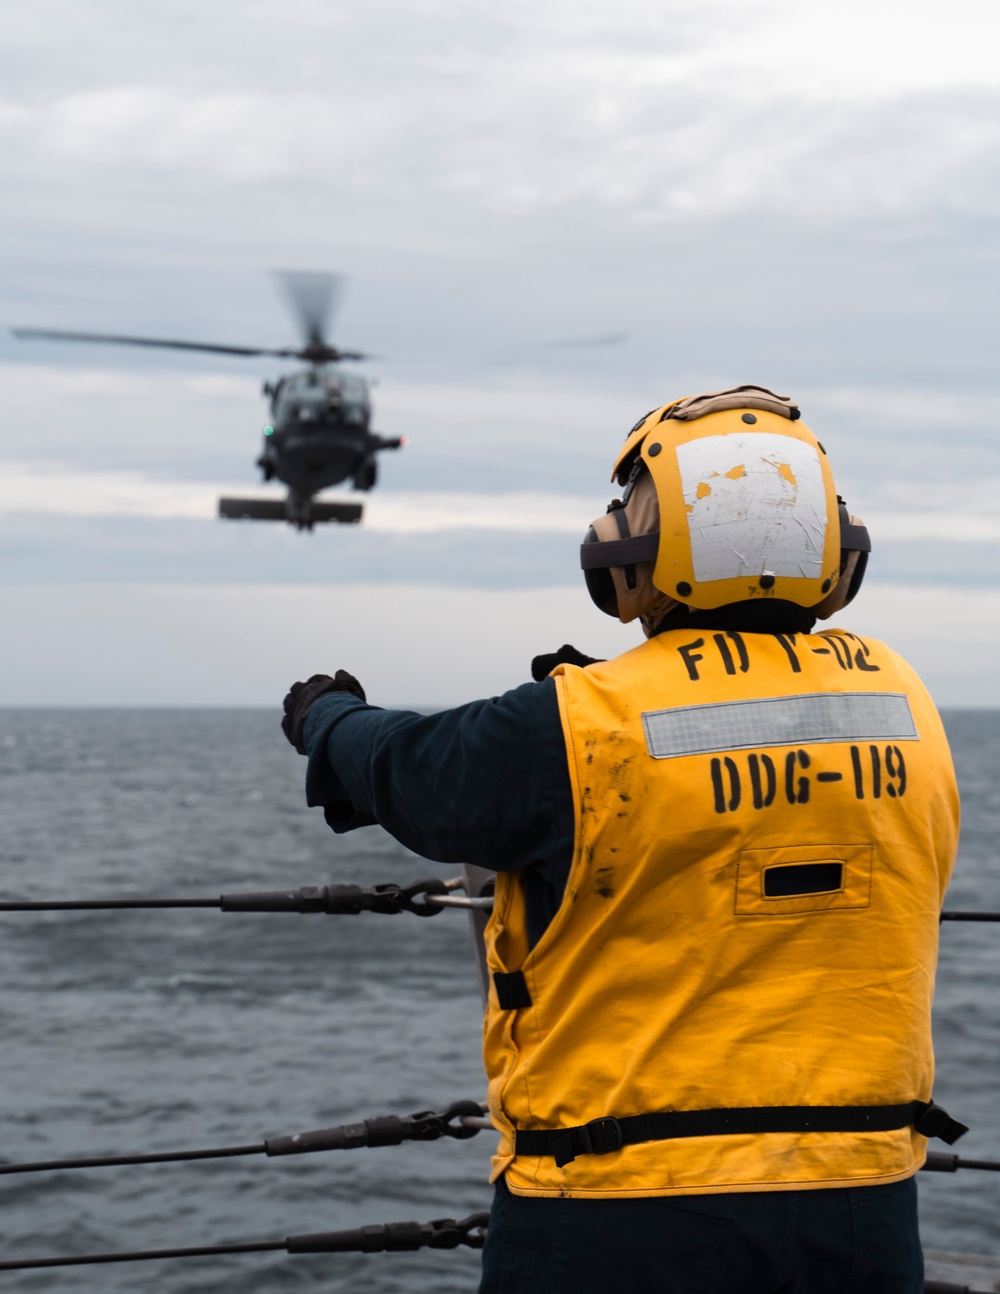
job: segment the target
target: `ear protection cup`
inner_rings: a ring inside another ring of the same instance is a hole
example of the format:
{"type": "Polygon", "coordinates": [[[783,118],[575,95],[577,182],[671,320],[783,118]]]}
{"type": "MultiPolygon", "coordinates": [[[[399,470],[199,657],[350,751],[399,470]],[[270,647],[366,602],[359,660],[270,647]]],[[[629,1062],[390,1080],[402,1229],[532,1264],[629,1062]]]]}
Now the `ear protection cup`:
{"type": "Polygon", "coordinates": [[[852,518],[843,499],[838,495],[838,505],[841,533],[841,577],[847,574],[851,556],[856,553],[856,559],[850,572],[847,590],[843,594],[838,609],[852,601],[861,587],[866,569],[871,545],[867,529],[858,518],[852,518]]]}
{"type": "Polygon", "coordinates": [[[855,598],[862,584],[868,563],[869,553],[865,551],[859,551],[857,558],[857,562],[849,584],[847,595],[844,602],[845,606],[855,598]]]}
{"type": "MultiPolygon", "coordinates": [[[[610,567],[593,567],[583,571],[588,592],[595,606],[607,615],[618,618],[618,604],[617,595],[610,567]]],[[[583,545],[601,542],[593,526],[588,529],[583,545]]]]}

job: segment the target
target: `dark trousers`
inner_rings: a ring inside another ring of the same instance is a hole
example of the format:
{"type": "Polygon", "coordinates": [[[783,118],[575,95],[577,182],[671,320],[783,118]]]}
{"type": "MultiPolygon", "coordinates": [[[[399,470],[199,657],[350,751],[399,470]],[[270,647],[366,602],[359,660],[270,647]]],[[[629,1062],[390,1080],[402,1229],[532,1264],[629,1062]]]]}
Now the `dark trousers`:
{"type": "Polygon", "coordinates": [[[478,1294],[923,1294],[923,1259],[918,1230],[916,1182],[913,1178],[895,1184],[844,1189],[596,1200],[531,1198],[512,1195],[502,1180],[497,1185],[483,1258],[483,1277],[478,1294]]]}

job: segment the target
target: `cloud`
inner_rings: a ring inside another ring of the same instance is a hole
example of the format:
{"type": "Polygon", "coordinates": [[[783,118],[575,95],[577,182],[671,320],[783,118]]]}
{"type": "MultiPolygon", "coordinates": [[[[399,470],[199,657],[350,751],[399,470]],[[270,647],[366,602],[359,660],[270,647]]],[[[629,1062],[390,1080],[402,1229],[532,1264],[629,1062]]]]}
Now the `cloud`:
{"type": "Polygon", "coordinates": [[[83,471],[50,463],[6,462],[0,468],[0,516],[26,514],[77,517],[105,517],[188,518],[209,517],[215,512],[216,488],[202,483],[156,480],[136,471],[83,471]]]}
{"type": "Polygon", "coordinates": [[[404,28],[411,60],[420,61],[441,50],[458,49],[466,56],[492,51],[528,60],[540,50],[556,52],[565,65],[586,49],[669,57],[691,75],[715,68],[758,73],[771,85],[826,99],[883,99],[909,91],[997,83],[997,70],[993,50],[1000,23],[992,0],[954,0],[944,12],[937,0],[822,0],[807,6],[796,0],[761,0],[749,7],[744,0],[622,0],[610,6],[605,0],[508,0],[501,8],[487,0],[369,0],[363,15],[334,0],[299,0],[279,7],[270,0],[253,0],[242,12],[257,22],[292,22],[322,27],[346,22],[355,38],[372,33],[364,18],[380,29],[384,44],[391,47],[393,31],[404,28]],[[971,30],[982,39],[969,41],[971,30]]]}
{"type": "Polygon", "coordinates": [[[994,213],[997,193],[980,175],[997,165],[1000,131],[997,94],[946,94],[930,99],[892,101],[884,106],[805,103],[786,91],[763,94],[716,71],[691,80],[670,71],[670,60],[592,53],[558,73],[552,55],[493,62],[473,93],[466,74],[413,96],[394,86],[348,94],[327,91],[193,90],[177,86],[120,85],[67,96],[35,109],[0,104],[0,126],[55,159],[90,165],[199,170],[242,182],[311,176],[350,190],[369,185],[390,190],[410,167],[405,141],[423,135],[420,171],[441,194],[461,195],[493,208],[525,214],[582,202],[606,207],[641,220],[695,220],[761,211],[829,218],[929,208],[994,213]]]}
{"type": "Polygon", "coordinates": [[[271,705],[277,713],[281,698],[294,679],[343,666],[361,676],[370,696],[380,704],[445,705],[494,694],[529,680],[531,657],[576,637],[595,654],[612,654],[636,644],[637,632],[599,614],[579,587],[495,592],[465,588],[458,590],[403,582],[376,587],[360,582],[332,590],[324,585],[202,588],[180,585],[23,586],[5,593],[7,613],[35,626],[34,638],[6,636],[0,643],[0,705],[271,705]]]}
{"type": "MultiPolygon", "coordinates": [[[[227,522],[214,519],[143,516],[70,516],[51,513],[0,514],[0,546],[7,557],[0,569],[0,586],[63,583],[123,583],[262,586],[309,582],[334,587],[361,581],[374,588],[402,582],[453,588],[525,589],[552,586],[580,588],[579,545],[587,524],[601,509],[592,506],[566,522],[561,530],[547,528],[545,515],[527,511],[522,529],[461,526],[462,517],[443,518],[458,524],[416,528],[376,530],[367,526],[326,526],[301,534],[280,523],[227,522]]],[[[918,585],[935,582],[955,589],[996,591],[1000,584],[1000,550],[995,540],[983,541],[972,526],[964,532],[970,539],[956,538],[952,529],[908,521],[909,538],[890,538],[883,532],[878,515],[864,514],[872,532],[874,549],[866,584],[918,585]],[[944,537],[926,538],[938,528],[944,537]]]]}
{"type": "MultiPolygon", "coordinates": [[[[85,471],[43,462],[5,462],[0,467],[0,517],[26,514],[84,518],[104,517],[162,519],[210,519],[216,517],[218,495],[235,492],[231,485],[165,479],[134,471],[85,471]]],[[[592,516],[602,509],[597,499],[541,491],[501,494],[445,493],[385,490],[362,498],[365,508],[365,528],[377,534],[417,535],[457,531],[484,531],[536,534],[579,534],[592,516]]],[[[273,490],[258,497],[280,498],[283,494],[273,490]]]]}
{"type": "MultiPolygon", "coordinates": [[[[135,471],[87,471],[48,462],[5,462],[0,469],[0,516],[41,515],[83,518],[214,519],[219,495],[248,492],[231,484],[171,479],[135,471]]],[[[367,496],[354,496],[364,503],[364,530],[373,534],[409,536],[481,531],[514,535],[581,535],[589,521],[605,509],[599,484],[589,496],[541,489],[512,492],[427,491],[382,489],[367,496]]],[[[880,541],[943,540],[953,543],[1000,543],[1000,478],[980,478],[964,483],[893,478],[881,484],[871,482],[866,494],[851,499],[851,506],[864,512],[880,541]]],[[[260,497],[282,498],[277,488],[265,493],[250,491],[260,497]]]]}
{"type": "Polygon", "coordinates": [[[135,163],[153,167],[207,169],[227,178],[255,180],[349,165],[354,183],[364,178],[368,168],[358,163],[399,135],[405,121],[404,106],[394,95],[346,97],[330,93],[233,90],[194,91],[174,86],[121,85],[64,97],[32,115],[38,147],[55,158],[99,165],[135,163]]]}
{"type": "MultiPolygon", "coordinates": [[[[387,362],[375,401],[377,429],[412,438],[403,454],[388,456],[364,526],[299,535],[284,528],[213,521],[216,494],[259,490],[253,463],[266,414],[257,379],[212,363],[120,353],[46,350],[0,344],[2,358],[56,360],[0,366],[0,394],[8,430],[0,446],[0,539],[11,650],[30,663],[71,650],[77,631],[93,650],[81,700],[110,695],[100,642],[142,695],[136,661],[148,649],[165,671],[160,697],[205,697],[243,667],[246,641],[269,641],[305,616],[318,641],[356,616],[432,639],[445,604],[496,642],[561,588],[593,617],[579,581],[579,531],[606,504],[612,448],[640,413],[672,395],[752,379],[790,391],[830,451],[841,490],[870,523],[876,546],[862,607],[887,619],[884,637],[976,614],[975,642],[986,644],[1000,572],[994,493],[1000,480],[1000,407],[993,384],[1000,75],[994,51],[1000,10],[988,0],[833,2],[707,0],[374,0],[362,6],[323,0],[240,0],[139,7],[130,0],[46,0],[12,9],[1,56],[0,143],[5,150],[4,313],[14,322],[280,345],[294,335],[259,271],[279,263],[345,269],[360,279],[345,306],[343,342],[390,355],[418,338],[428,363],[387,362]],[[480,362],[489,346],[624,328],[631,340],[612,355],[480,362]],[[28,598],[31,581],[65,591],[28,598]],[[278,596],[293,579],[313,592],[278,596]],[[543,590],[528,604],[513,589],[543,590]]],[[[233,684],[229,697],[247,699],[258,685],[233,684]]]]}
{"type": "Polygon", "coordinates": [[[884,428],[902,429],[924,434],[947,426],[994,430],[1000,423],[1000,396],[988,391],[943,390],[913,385],[905,388],[838,388],[813,390],[810,394],[811,399],[833,411],[862,416],[884,428]]]}
{"type": "MultiPolygon", "coordinates": [[[[732,0],[695,9],[688,3],[569,6],[560,0],[495,8],[477,3],[382,3],[363,19],[317,0],[302,0],[279,18],[270,3],[259,0],[241,10],[256,38],[246,71],[210,84],[177,70],[130,81],[106,68],[101,84],[0,102],[0,132],[51,159],[89,166],[206,173],[246,184],[305,177],[333,191],[436,195],[522,215],[584,204],[615,211],[634,221],[687,221],[763,212],[824,218],[934,210],[995,214],[999,200],[991,178],[1000,157],[1000,79],[990,59],[952,35],[961,26],[891,4],[880,17],[852,2],[856,26],[838,9],[773,2],[750,15],[732,0]],[[280,53],[269,64],[266,82],[252,71],[270,33],[287,40],[290,24],[328,33],[303,74],[301,52],[283,68],[280,53]]],[[[958,0],[982,31],[994,20],[987,5],[958,0]]]]}
{"type": "Polygon", "coordinates": [[[880,539],[901,541],[918,540],[943,540],[955,543],[1000,543],[1000,513],[995,502],[997,483],[993,482],[994,500],[979,515],[956,511],[916,512],[881,511],[877,513],[877,531],[880,539]]]}
{"type": "Polygon", "coordinates": [[[518,212],[584,202],[607,206],[641,220],[700,220],[764,212],[829,219],[924,209],[995,211],[997,199],[992,188],[979,182],[982,168],[995,166],[1000,135],[996,96],[892,103],[883,107],[805,104],[791,94],[740,94],[724,76],[709,77],[697,84],[613,84],[613,88],[548,83],[541,68],[538,83],[502,108],[499,94],[483,106],[483,130],[478,138],[455,140],[444,184],[488,204],[518,212]],[[546,120],[546,131],[537,131],[537,120],[546,120]],[[484,124],[504,119],[503,129],[484,124]]]}
{"type": "Polygon", "coordinates": [[[339,27],[350,21],[350,14],[347,6],[327,0],[250,0],[243,9],[243,15],[248,21],[269,25],[274,23],[325,29],[339,27]]]}
{"type": "Polygon", "coordinates": [[[384,491],[372,496],[366,507],[366,523],[373,532],[391,534],[431,534],[449,531],[484,531],[528,535],[568,534],[579,537],[593,516],[605,509],[596,499],[541,491],[504,494],[427,494],[384,491]]]}
{"type": "MultiPolygon", "coordinates": [[[[568,641],[597,656],[618,654],[641,640],[634,626],[623,626],[594,610],[582,588],[544,587],[527,590],[453,589],[404,580],[374,587],[363,580],[332,589],[325,585],[196,587],[188,584],[68,585],[5,588],[5,611],[13,623],[33,625],[33,635],[5,635],[0,642],[0,705],[267,705],[276,712],[289,683],[315,671],[347,667],[360,676],[375,704],[430,706],[456,704],[527,682],[531,657],[568,641]]],[[[1000,679],[995,668],[1000,602],[993,591],[977,592],[929,584],[866,590],[837,624],[889,642],[920,670],[939,705],[1000,705],[1000,679]],[[962,669],[955,670],[955,626],[961,624],[962,669]]]]}

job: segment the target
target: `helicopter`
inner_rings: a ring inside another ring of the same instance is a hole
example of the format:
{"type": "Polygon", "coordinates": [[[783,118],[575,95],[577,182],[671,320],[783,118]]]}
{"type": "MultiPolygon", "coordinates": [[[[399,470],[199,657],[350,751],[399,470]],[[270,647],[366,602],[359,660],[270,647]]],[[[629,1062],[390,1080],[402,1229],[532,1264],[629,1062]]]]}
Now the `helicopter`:
{"type": "Polygon", "coordinates": [[[270,400],[270,421],[264,429],[263,448],[256,462],[265,481],[277,480],[289,487],[286,499],[220,498],[220,518],[285,521],[300,530],[311,530],[316,522],[359,523],[363,509],[360,503],[316,499],[317,492],[350,478],[354,490],[369,492],[378,482],[378,453],[406,445],[406,437],[383,437],[371,429],[372,410],[368,380],[334,367],[344,361],[362,361],[371,357],[362,352],[342,350],[325,341],[326,326],[344,280],[329,273],[284,271],[278,274],[302,330],[304,344],[298,348],[255,348],[140,337],[17,327],[11,332],[19,338],[80,341],[248,356],[269,356],[306,361],[308,367],[264,383],[262,394],[270,400]]]}

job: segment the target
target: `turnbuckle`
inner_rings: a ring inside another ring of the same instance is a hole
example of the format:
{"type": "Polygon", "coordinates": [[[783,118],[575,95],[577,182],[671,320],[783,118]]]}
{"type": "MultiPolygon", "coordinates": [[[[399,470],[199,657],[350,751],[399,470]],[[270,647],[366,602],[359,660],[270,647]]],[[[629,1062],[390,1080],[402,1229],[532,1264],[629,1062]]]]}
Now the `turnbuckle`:
{"type": "Polygon", "coordinates": [[[460,1221],[448,1218],[435,1220],[425,1225],[423,1229],[425,1236],[424,1244],[429,1248],[438,1249],[452,1249],[461,1245],[480,1250],[484,1244],[490,1216],[489,1212],[479,1212],[471,1215],[460,1221]]]}
{"type": "Polygon", "coordinates": [[[416,1113],[406,1121],[412,1125],[411,1139],[419,1141],[430,1141],[445,1136],[460,1140],[468,1139],[478,1134],[481,1128],[475,1124],[461,1122],[462,1118],[471,1119],[481,1119],[483,1115],[483,1107],[479,1103],[469,1100],[457,1100],[440,1112],[428,1111],[416,1113]]]}

